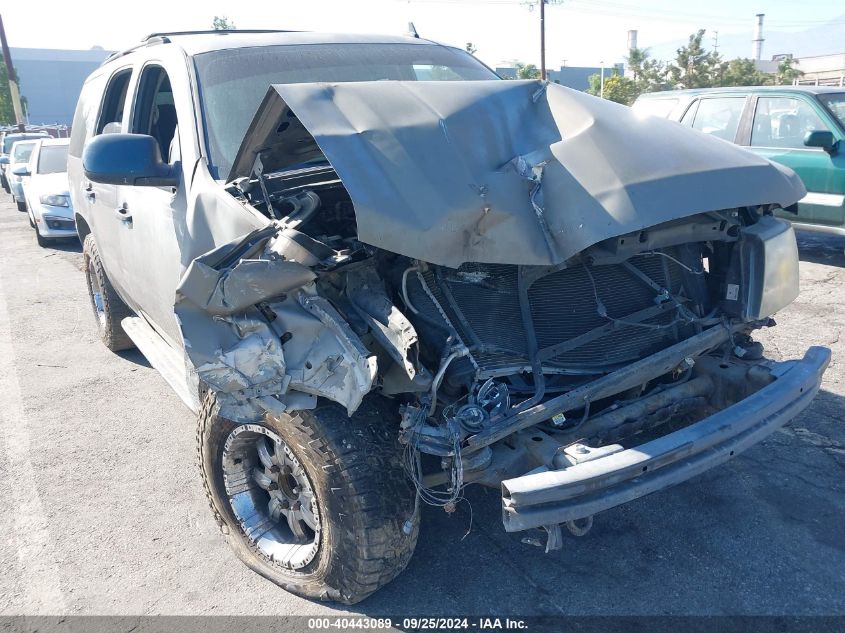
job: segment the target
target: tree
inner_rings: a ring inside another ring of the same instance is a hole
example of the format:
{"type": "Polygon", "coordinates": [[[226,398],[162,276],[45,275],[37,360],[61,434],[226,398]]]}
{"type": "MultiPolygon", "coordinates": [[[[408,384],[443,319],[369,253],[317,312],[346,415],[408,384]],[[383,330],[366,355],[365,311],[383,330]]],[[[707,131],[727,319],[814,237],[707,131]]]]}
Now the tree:
{"type": "Polygon", "coordinates": [[[225,16],[214,16],[212,24],[214,30],[235,30],[236,28],[235,24],[229,20],[229,18],[225,16]]]}
{"type": "Polygon", "coordinates": [[[469,53],[473,55],[477,52],[477,49],[472,42],[467,42],[465,46],[465,50],[469,53]]]}
{"type": "Polygon", "coordinates": [[[771,84],[772,76],[757,69],[753,60],[746,58],[738,58],[721,64],[718,80],[712,85],[721,86],[754,86],[771,84]]]}
{"type": "Polygon", "coordinates": [[[670,89],[672,85],[668,78],[668,71],[665,63],[651,58],[648,49],[635,48],[630,50],[625,60],[629,70],[634,74],[632,78],[636,84],[639,93],[670,89]]]}
{"type": "MultiPolygon", "coordinates": [[[[16,124],[16,119],[12,102],[8,78],[7,68],[4,63],[0,63],[0,125],[12,125],[16,124]]],[[[25,97],[21,97],[22,108],[26,111],[27,102],[25,97]]],[[[15,77],[17,78],[19,90],[21,87],[19,76],[15,69],[15,77]]]]}
{"type": "Polygon", "coordinates": [[[702,44],[702,40],[705,33],[705,29],[701,29],[689,36],[689,40],[687,45],[677,49],[676,59],[667,66],[669,79],[672,85],[681,88],[700,88],[718,85],[719,78],[723,69],[721,57],[715,52],[705,50],[702,44]]]}
{"type": "Polygon", "coordinates": [[[525,64],[520,62],[516,64],[516,79],[536,79],[540,77],[540,72],[535,64],[525,64]]]}
{"type": "Polygon", "coordinates": [[[794,80],[798,79],[804,75],[804,72],[794,67],[795,60],[791,57],[787,57],[780,61],[775,78],[778,85],[783,85],[792,84],[794,80]]]}
{"type": "MultiPolygon", "coordinates": [[[[637,82],[632,79],[621,76],[615,68],[611,75],[605,77],[604,85],[603,98],[620,104],[629,105],[637,98],[641,92],[637,82]]],[[[598,97],[601,93],[601,78],[600,74],[595,74],[588,77],[589,84],[588,93],[598,97]]]]}

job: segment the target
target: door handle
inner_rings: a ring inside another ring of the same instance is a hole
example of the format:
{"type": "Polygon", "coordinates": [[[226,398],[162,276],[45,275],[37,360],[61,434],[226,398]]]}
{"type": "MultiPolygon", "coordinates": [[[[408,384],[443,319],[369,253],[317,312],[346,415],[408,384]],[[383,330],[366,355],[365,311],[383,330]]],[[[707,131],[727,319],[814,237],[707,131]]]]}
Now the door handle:
{"type": "Polygon", "coordinates": [[[121,221],[128,223],[132,223],[132,214],[129,212],[128,205],[124,203],[121,207],[115,209],[115,213],[121,221]]]}
{"type": "Polygon", "coordinates": [[[86,194],[86,198],[89,202],[93,203],[96,199],[96,195],[93,190],[93,186],[90,182],[85,189],[86,194]]]}

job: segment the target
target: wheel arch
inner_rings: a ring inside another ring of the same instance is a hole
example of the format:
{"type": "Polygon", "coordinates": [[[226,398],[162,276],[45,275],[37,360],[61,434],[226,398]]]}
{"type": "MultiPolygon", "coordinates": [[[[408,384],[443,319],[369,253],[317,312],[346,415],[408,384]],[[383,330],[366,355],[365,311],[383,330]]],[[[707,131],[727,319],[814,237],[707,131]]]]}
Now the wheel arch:
{"type": "Polygon", "coordinates": [[[85,242],[87,235],[91,233],[91,229],[86,221],[79,213],[75,213],[74,217],[76,225],[77,234],[81,244],[85,242]]]}

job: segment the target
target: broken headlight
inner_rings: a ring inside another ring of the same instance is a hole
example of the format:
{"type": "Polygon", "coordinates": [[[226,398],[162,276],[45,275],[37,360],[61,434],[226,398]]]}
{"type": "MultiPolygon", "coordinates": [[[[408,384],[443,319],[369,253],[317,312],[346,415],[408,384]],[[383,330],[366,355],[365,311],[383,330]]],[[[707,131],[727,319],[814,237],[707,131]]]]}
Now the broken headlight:
{"type": "Polygon", "coordinates": [[[746,321],[758,320],[770,316],[790,304],[799,294],[798,253],[794,230],[788,221],[764,215],[756,224],[743,228],[739,240],[735,246],[727,276],[723,302],[725,311],[746,321]]]}

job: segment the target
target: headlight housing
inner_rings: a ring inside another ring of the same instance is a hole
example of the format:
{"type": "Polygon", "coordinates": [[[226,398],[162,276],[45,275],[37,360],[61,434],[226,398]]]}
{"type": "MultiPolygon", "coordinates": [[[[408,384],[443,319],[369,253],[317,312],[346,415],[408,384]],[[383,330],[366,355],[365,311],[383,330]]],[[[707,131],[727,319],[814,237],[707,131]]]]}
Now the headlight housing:
{"type": "Polygon", "coordinates": [[[798,251],[793,227],[787,221],[769,216],[764,216],[755,224],[742,229],[739,240],[735,246],[727,276],[723,307],[729,314],[740,317],[745,321],[754,321],[768,317],[790,304],[798,296],[799,284],[798,251]]]}
{"type": "Polygon", "coordinates": [[[68,196],[64,195],[42,195],[39,199],[41,204],[49,206],[64,207],[69,207],[69,200],[68,196]]]}
{"type": "Polygon", "coordinates": [[[75,220],[71,218],[56,216],[45,214],[42,217],[43,222],[47,225],[48,228],[55,230],[76,230],[75,220]]]}

